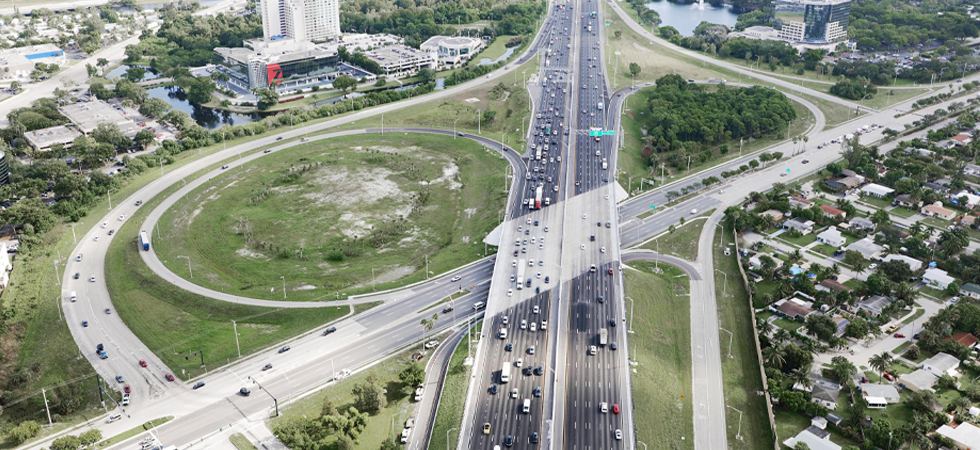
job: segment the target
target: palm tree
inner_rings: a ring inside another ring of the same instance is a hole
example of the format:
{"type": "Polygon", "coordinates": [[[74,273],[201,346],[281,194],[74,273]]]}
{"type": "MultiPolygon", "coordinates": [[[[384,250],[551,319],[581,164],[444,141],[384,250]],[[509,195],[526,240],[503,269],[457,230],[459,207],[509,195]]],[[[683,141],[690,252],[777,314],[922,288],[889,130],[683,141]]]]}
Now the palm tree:
{"type": "MultiPolygon", "coordinates": [[[[874,370],[878,372],[880,378],[884,373],[890,366],[893,361],[893,357],[889,352],[885,351],[877,355],[872,356],[869,360],[869,364],[874,370]]],[[[879,385],[881,380],[879,377],[879,385]]]]}
{"type": "Polygon", "coordinates": [[[796,369],[788,375],[788,378],[791,382],[793,387],[799,386],[804,390],[808,390],[813,387],[813,380],[810,375],[810,366],[804,366],[796,369]]]}
{"type": "Polygon", "coordinates": [[[782,347],[777,345],[778,346],[768,347],[763,353],[764,359],[766,366],[779,370],[786,362],[785,351],[782,347]]]}
{"type": "Polygon", "coordinates": [[[764,335],[768,335],[772,332],[773,326],[771,322],[764,318],[758,317],[756,323],[756,327],[760,334],[764,335]]]}
{"type": "Polygon", "coordinates": [[[846,358],[842,356],[837,356],[832,358],[832,364],[831,371],[837,378],[837,380],[843,384],[854,375],[857,371],[856,367],[846,358]]]}
{"type": "Polygon", "coordinates": [[[780,328],[773,334],[773,339],[778,343],[783,343],[789,340],[791,336],[789,332],[786,329],[780,328]]]}

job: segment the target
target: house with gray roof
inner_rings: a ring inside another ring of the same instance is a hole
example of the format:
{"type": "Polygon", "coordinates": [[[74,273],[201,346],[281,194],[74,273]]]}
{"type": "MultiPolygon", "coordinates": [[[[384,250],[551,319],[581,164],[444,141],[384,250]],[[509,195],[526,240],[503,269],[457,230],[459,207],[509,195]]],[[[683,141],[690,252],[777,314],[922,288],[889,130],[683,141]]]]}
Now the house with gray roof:
{"type": "Polygon", "coordinates": [[[853,217],[848,223],[848,228],[852,230],[857,230],[872,231],[876,228],[876,224],[870,220],[863,217],[853,217]]]}
{"type": "Polygon", "coordinates": [[[922,268],[923,263],[919,260],[905,255],[897,254],[889,254],[882,259],[883,262],[898,261],[906,263],[910,268],[913,272],[917,271],[922,268]]]}
{"type": "Polygon", "coordinates": [[[807,235],[814,231],[815,222],[808,220],[804,220],[798,217],[794,217],[785,221],[782,226],[785,229],[790,229],[798,231],[804,235],[807,235]]]}
{"type": "Polygon", "coordinates": [[[872,260],[877,259],[884,248],[874,243],[872,239],[868,238],[864,238],[853,243],[846,247],[846,250],[851,251],[856,251],[862,254],[865,259],[872,260]]]}
{"type": "Polygon", "coordinates": [[[960,364],[960,360],[955,356],[942,352],[940,352],[921,363],[920,368],[928,371],[938,377],[947,374],[954,377],[958,377],[961,373],[957,370],[960,364]]]}
{"type": "Polygon", "coordinates": [[[899,378],[899,383],[906,388],[916,392],[926,390],[934,392],[933,386],[939,378],[929,371],[922,369],[918,369],[910,374],[900,375],[899,378]]]}
{"type": "Polygon", "coordinates": [[[893,302],[891,298],[879,295],[876,295],[857,302],[857,309],[866,311],[869,314],[876,317],[880,315],[883,309],[893,302]]]}

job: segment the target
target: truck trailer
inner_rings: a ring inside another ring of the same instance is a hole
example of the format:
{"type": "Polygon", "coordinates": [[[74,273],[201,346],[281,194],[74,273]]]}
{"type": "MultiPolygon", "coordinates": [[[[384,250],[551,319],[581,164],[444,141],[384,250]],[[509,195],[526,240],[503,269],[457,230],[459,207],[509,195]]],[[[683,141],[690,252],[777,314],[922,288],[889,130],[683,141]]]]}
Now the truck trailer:
{"type": "Polygon", "coordinates": [[[147,232],[145,231],[141,231],[139,235],[140,247],[141,247],[143,251],[149,251],[150,247],[150,243],[147,232]]]}
{"type": "Polygon", "coordinates": [[[535,205],[534,209],[541,209],[542,205],[543,195],[543,188],[542,186],[538,186],[535,190],[535,205]]]}

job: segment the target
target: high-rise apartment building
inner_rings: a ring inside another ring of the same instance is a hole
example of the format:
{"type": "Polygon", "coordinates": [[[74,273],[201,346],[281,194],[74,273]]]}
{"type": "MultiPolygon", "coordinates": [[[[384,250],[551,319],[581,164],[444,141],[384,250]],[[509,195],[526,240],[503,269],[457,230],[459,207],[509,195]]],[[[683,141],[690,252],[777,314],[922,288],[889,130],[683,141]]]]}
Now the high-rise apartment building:
{"type": "Polygon", "coordinates": [[[310,41],[321,42],[340,35],[339,0],[261,0],[260,8],[263,19],[264,38],[270,40],[282,38],[290,38],[300,41],[310,41]]]}
{"type": "Polygon", "coordinates": [[[776,0],[774,27],[777,31],[780,38],[796,42],[828,43],[846,39],[849,19],[851,0],[776,0]]]}

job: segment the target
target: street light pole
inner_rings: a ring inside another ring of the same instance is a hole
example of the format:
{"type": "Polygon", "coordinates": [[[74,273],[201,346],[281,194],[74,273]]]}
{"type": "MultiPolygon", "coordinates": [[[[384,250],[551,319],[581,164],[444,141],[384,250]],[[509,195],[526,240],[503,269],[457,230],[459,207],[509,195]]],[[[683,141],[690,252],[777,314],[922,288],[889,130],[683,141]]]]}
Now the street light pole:
{"type": "Polygon", "coordinates": [[[235,320],[232,320],[234,335],[235,333],[236,346],[238,353],[238,357],[241,358],[241,354],[240,350],[239,339],[237,331],[237,324],[235,320]]]}
{"type": "MultiPolygon", "coordinates": [[[[447,450],[450,448],[449,441],[449,436],[452,431],[457,430],[459,429],[457,428],[452,428],[448,430],[447,431],[447,450]]],[[[515,78],[516,76],[516,71],[515,73],[515,78]]]]}
{"type": "Polygon", "coordinates": [[[731,356],[731,351],[733,339],[733,333],[726,329],[722,328],[720,328],[721,330],[726,332],[730,334],[730,342],[728,356],[729,359],[733,358],[732,354],[731,356]]]}
{"type": "Polygon", "coordinates": [[[279,277],[283,280],[283,291],[284,299],[286,299],[286,292],[285,281],[284,276],[279,277]]]}
{"type": "Polygon", "coordinates": [[[715,271],[716,271],[723,274],[725,278],[724,279],[723,292],[723,296],[727,296],[727,273],[723,272],[715,267],[715,271]]]}
{"type": "Polygon", "coordinates": [[[740,434],[740,429],[742,417],[742,412],[739,410],[735,408],[728,405],[725,406],[736,411],[740,414],[739,422],[736,435],[736,439],[741,440],[742,440],[742,438],[740,434]]]}
{"type": "Polygon", "coordinates": [[[193,278],[193,276],[190,258],[189,256],[185,256],[179,255],[176,257],[180,258],[184,258],[187,259],[188,263],[188,266],[190,274],[190,278],[193,278]]]}
{"type": "Polygon", "coordinates": [[[634,311],[635,302],[632,298],[627,296],[626,298],[630,300],[631,301],[630,320],[628,333],[632,333],[634,332],[632,326],[633,325],[634,311]]]}
{"type": "Polygon", "coordinates": [[[460,119],[458,118],[454,121],[453,126],[453,139],[455,140],[457,135],[456,130],[456,124],[460,119]]]}
{"type": "Polygon", "coordinates": [[[376,280],[375,275],[375,268],[372,268],[372,289],[375,290],[376,290],[376,286],[375,281],[376,280]]]}

